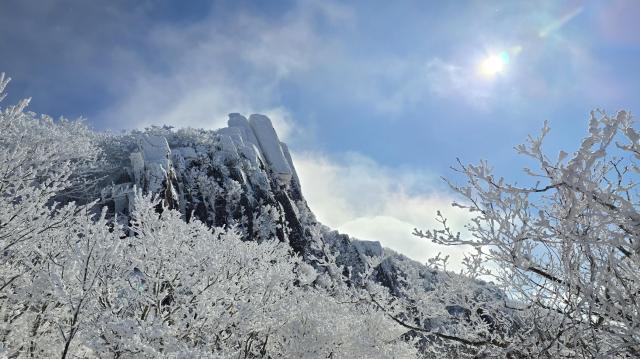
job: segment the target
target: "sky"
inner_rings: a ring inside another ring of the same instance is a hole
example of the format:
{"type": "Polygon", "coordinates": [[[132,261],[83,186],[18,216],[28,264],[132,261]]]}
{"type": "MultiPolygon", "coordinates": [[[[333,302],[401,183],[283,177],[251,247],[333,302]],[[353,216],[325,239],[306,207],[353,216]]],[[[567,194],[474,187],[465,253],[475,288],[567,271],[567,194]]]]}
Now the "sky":
{"type": "Polygon", "coordinates": [[[42,0],[1,0],[0,5],[0,70],[12,78],[3,106],[31,96],[30,110],[56,117],[85,118],[92,128],[116,132],[155,124],[213,129],[224,127],[229,112],[268,114],[282,139],[290,145],[304,193],[313,211],[323,223],[363,239],[374,239],[421,262],[441,250],[459,261],[462,249],[442,248],[411,236],[412,228],[432,228],[438,208],[450,217],[457,228],[469,218],[448,205],[455,198],[440,177],[456,177],[450,168],[458,159],[469,164],[486,158],[501,176],[518,181],[526,164],[512,149],[549,120],[548,152],[573,151],[586,133],[589,111],[598,107],[610,113],[623,109],[636,113],[640,106],[640,3],[634,0],[588,1],[366,1],[302,0],[298,1],[42,0]]]}

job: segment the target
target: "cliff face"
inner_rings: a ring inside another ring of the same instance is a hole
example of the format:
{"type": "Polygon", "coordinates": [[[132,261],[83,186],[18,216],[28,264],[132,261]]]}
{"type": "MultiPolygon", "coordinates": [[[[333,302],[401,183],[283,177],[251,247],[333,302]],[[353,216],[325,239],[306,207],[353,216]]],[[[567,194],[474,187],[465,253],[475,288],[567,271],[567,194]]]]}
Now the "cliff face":
{"type": "Polygon", "coordinates": [[[236,113],[229,115],[228,127],[214,131],[192,130],[172,130],[168,128],[153,128],[130,135],[118,147],[126,149],[110,161],[118,164],[109,179],[109,183],[101,191],[102,201],[111,212],[126,220],[135,188],[159,195],[167,207],[179,210],[187,221],[194,218],[213,226],[235,226],[246,240],[264,241],[274,238],[289,244],[294,251],[313,264],[327,255],[336,255],[336,263],[344,267],[342,274],[348,283],[357,280],[368,264],[367,257],[381,257],[384,251],[378,242],[354,240],[319,223],[309,208],[302,194],[301,185],[286,144],[281,142],[269,119],[262,115],[252,115],[248,118],[236,113]]]}

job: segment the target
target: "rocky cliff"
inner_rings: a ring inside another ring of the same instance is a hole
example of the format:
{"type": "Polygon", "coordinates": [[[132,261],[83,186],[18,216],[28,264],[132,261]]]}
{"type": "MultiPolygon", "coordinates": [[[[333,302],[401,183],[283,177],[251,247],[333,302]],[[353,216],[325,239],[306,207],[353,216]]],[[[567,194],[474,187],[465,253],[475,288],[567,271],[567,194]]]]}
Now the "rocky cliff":
{"type": "Polygon", "coordinates": [[[120,137],[117,144],[106,149],[113,169],[101,191],[102,203],[122,220],[126,221],[136,188],[160,196],[167,207],[179,210],[187,221],[196,218],[212,226],[236,227],[246,240],[262,241],[275,238],[290,245],[292,249],[312,264],[328,255],[335,255],[337,264],[343,267],[343,275],[348,283],[357,280],[370,262],[367,257],[383,257],[383,249],[378,242],[356,240],[332,230],[318,222],[305,201],[298,176],[288,148],[278,137],[268,117],[255,114],[247,118],[235,112],[229,115],[228,127],[213,131],[187,129],[175,131],[166,127],[155,127],[120,137]]]}

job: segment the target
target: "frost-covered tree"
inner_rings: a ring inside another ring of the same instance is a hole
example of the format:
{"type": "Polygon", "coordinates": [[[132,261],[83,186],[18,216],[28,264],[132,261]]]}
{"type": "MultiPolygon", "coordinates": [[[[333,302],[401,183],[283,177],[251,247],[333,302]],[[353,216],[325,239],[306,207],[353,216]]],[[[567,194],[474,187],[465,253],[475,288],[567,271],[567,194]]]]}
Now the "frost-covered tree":
{"type": "Polygon", "coordinates": [[[215,355],[237,357],[374,357],[393,352],[411,352],[412,348],[398,339],[402,331],[386,319],[376,308],[341,301],[310,285],[317,275],[314,269],[293,254],[286,244],[273,239],[261,242],[243,241],[233,229],[210,228],[197,220],[187,223],[176,210],[157,211],[158,204],[139,194],[133,214],[132,237],[127,238],[120,261],[109,269],[108,277],[124,280],[100,282],[98,302],[105,312],[91,326],[97,332],[87,332],[88,338],[101,338],[93,341],[94,350],[102,357],[116,354],[121,357],[155,357],[166,355],[205,357],[215,355]]]}
{"type": "Polygon", "coordinates": [[[492,356],[498,357],[509,356],[515,353],[509,346],[513,333],[521,328],[521,320],[518,314],[505,307],[506,296],[498,287],[477,278],[478,272],[467,269],[458,274],[446,270],[446,259],[438,256],[429,260],[426,266],[390,252],[382,258],[382,262],[376,268],[383,268],[385,278],[380,278],[380,270],[376,272],[369,270],[366,274],[366,288],[360,293],[363,301],[371,302],[394,322],[406,330],[404,335],[405,339],[415,342],[422,358],[472,358],[492,356]]]}
{"type": "MultiPolygon", "coordinates": [[[[483,161],[478,165],[461,165],[457,168],[468,181],[462,186],[449,181],[451,187],[465,199],[454,205],[468,210],[474,217],[466,229],[470,236],[462,236],[448,226],[445,218],[439,217],[443,227],[437,230],[417,231],[417,235],[445,245],[469,245],[476,248],[479,254],[469,261],[473,273],[480,273],[493,279],[505,294],[502,300],[485,300],[487,309],[500,304],[515,320],[506,333],[499,330],[489,330],[480,336],[465,328],[454,335],[456,340],[471,340],[482,350],[497,356],[530,357],[640,357],[640,197],[637,186],[640,154],[640,137],[628,112],[621,111],[612,117],[601,111],[591,113],[588,136],[583,140],[579,149],[571,154],[563,151],[550,158],[541,147],[549,129],[546,123],[539,137],[530,137],[527,143],[516,147],[517,152],[535,161],[536,167],[525,171],[533,180],[531,185],[518,185],[496,177],[488,163],[483,161]]],[[[487,323],[497,318],[487,316],[487,323]]]]}
{"type": "MultiPolygon", "coordinates": [[[[1,342],[29,355],[38,355],[38,346],[48,345],[39,339],[42,332],[55,330],[67,338],[73,337],[73,324],[67,323],[61,318],[58,328],[52,329],[49,314],[54,311],[74,310],[52,301],[50,296],[57,295],[50,285],[51,280],[65,280],[70,278],[47,277],[42,273],[55,271],[55,265],[72,257],[78,259],[80,248],[68,238],[75,223],[82,218],[86,208],[72,205],[60,206],[55,200],[60,193],[72,190],[74,185],[86,184],[83,178],[93,167],[99,152],[92,142],[92,135],[82,122],[61,120],[56,123],[48,116],[39,116],[25,110],[30,100],[23,100],[18,104],[0,110],[0,307],[0,334],[1,342]],[[60,256],[63,246],[71,244],[66,255],[60,256]]],[[[0,78],[0,99],[9,80],[2,74],[0,78]]],[[[69,305],[76,299],[65,297],[69,305]]],[[[58,338],[58,343],[64,344],[66,339],[58,338]]],[[[75,303],[76,309],[83,305],[75,303]]]]}
{"type": "MultiPolygon", "coordinates": [[[[360,294],[340,281],[339,269],[329,256],[322,265],[333,270],[335,276],[327,277],[308,264],[286,243],[275,238],[277,208],[264,204],[255,220],[256,241],[245,237],[234,226],[216,227],[193,218],[186,221],[183,212],[165,207],[166,203],[134,189],[127,220],[123,221],[86,197],[96,193],[91,187],[101,172],[98,168],[99,145],[109,153],[126,153],[136,133],[120,137],[94,134],[80,122],[57,121],[25,111],[28,100],[0,111],[0,333],[0,356],[9,358],[36,357],[136,358],[185,357],[279,358],[406,357],[415,356],[415,349],[400,337],[404,331],[375,306],[358,300],[360,294]],[[334,284],[317,285],[319,276],[334,284]]],[[[216,183],[199,178],[205,188],[222,191],[229,211],[239,200],[241,187],[230,181],[216,183]]],[[[182,141],[205,135],[197,131],[184,131],[174,135],[182,141]]],[[[0,95],[8,82],[0,75],[0,95]]],[[[169,131],[164,128],[152,128],[151,131],[169,131]]]]}
{"type": "Polygon", "coordinates": [[[98,284],[113,279],[105,276],[105,271],[117,257],[119,245],[123,243],[108,225],[103,214],[97,218],[87,207],[79,207],[71,204],[65,207],[65,213],[73,213],[69,220],[58,226],[40,234],[33,246],[35,254],[30,258],[32,270],[24,274],[4,299],[2,309],[4,330],[3,342],[7,347],[9,357],[18,356],[52,357],[59,356],[66,357],[79,351],[78,346],[83,344],[83,338],[88,329],[89,322],[101,313],[96,306],[98,284]]]}

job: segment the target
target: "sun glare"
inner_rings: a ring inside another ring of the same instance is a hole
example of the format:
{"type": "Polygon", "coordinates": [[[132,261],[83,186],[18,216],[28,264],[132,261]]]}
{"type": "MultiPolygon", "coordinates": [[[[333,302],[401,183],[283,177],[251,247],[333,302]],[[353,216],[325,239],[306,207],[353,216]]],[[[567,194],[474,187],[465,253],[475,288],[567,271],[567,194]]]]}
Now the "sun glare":
{"type": "Polygon", "coordinates": [[[484,75],[488,77],[493,77],[500,73],[504,71],[505,67],[509,61],[509,56],[505,51],[497,55],[492,55],[486,58],[481,62],[480,67],[480,72],[484,75]]]}

